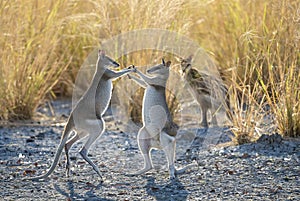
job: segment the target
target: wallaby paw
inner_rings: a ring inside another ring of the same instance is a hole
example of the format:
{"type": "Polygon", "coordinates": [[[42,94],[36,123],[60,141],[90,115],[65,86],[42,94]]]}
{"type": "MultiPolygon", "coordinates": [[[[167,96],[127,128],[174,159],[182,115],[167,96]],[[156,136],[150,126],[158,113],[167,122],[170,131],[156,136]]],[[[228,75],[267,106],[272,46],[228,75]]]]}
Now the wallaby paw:
{"type": "Polygon", "coordinates": [[[127,67],[127,69],[131,69],[132,71],[136,71],[136,69],[134,65],[131,65],[127,67]]]}
{"type": "Polygon", "coordinates": [[[132,72],[135,72],[136,74],[137,70],[136,68],[133,64],[131,70],[132,68],[132,72]]]}

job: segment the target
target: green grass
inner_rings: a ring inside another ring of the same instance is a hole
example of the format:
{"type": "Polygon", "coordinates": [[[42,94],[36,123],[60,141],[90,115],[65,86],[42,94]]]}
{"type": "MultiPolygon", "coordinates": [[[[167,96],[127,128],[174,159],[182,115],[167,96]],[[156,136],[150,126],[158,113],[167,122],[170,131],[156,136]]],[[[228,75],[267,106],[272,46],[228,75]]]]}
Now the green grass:
{"type": "MultiPolygon", "coordinates": [[[[198,42],[212,57],[225,78],[225,83],[229,86],[232,100],[239,100],[249,106],[247,111],[243,111],[239,103],[233,104],[233,123],[232,127],[238,143],[242,143],[255,140],[259,126],[264,120],[264,108],[268,105],[277,125],[277,132],[285,136],[296,137],[300,135],[300,94],[299,90],[300,86],[299,72],[300,60],[299,46],[300,42],[300,6],[298,0],[230,0],[226,1],[216,0],[211,1],[207,0],[172,0],[133,1],[107,0],[100,1],[92,0],[78,0],[40,1],[25,0],[23,1],[0,1],[0,8],[1,45],[0,54],[0,120],[28,119],[32,117],[36,108],[46,99],[50,96],[61,95],[70,95],[77,72],[87,55],[95,48],[100,46],[101,42],[118,34],[137,29],[146,28],[158,28],[176,31],[185,35],[198,42]]],[[[157,56],[146,52],[138,52],[119,59],[123,67],[133,63],[141,65],[153,63],[157,56]]]]}

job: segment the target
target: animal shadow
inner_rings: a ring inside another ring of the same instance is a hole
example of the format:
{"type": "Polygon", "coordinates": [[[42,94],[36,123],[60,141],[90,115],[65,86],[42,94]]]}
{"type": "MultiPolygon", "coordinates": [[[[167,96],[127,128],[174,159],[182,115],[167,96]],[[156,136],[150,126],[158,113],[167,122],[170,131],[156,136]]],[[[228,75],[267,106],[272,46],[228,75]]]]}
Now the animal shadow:
{"type": "Polygon", "coordinates": [[[108,199],[102,198],[94,194],[93,190],[98,190],[101,188],[102,184],[103,183],[100,183],[97,185],[96,186],[90,183],[78,184],[78,182],[68,181],[65,186],[57,184],[54,184],[54,188],[55,188],[57,192],[66,197],[66,199],[71,200],[92,200],[111,201],[108,199]],[[87,191],[88,192],[82,193],[82,188],[85,188],[83,187],[87,187],[91,188],[87,191]],[[79,193],[75,192],[78,190],[79,193]]]}
{"type": "Polygon", "coordinates": [[[153,197],[158,201],[177,200],[183,200],[181,201],[187,200],[189,193],[185,188],[181,182],[176,178],[175,179],[170,181],[167,183],[162,183],[160,184],[156,183],[154,178],[152,177],[148,177],[147,179],[147,183],[145,187],[148,194],[148,195],[153,197]]]}

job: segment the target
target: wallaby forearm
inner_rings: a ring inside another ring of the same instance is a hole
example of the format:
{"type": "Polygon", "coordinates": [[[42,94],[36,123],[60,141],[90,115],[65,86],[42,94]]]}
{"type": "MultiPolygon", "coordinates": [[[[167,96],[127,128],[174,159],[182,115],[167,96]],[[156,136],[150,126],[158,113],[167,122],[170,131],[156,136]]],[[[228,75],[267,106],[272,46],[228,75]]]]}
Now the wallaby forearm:
{"type": "Polygon", "coordinates": [[[157,84],[156,83],[155,80],[156,82],[155,78],[149,77],[144,74],[138,70],[136,70],[136,72],[143,80],[143,81],[149,85],[157,84]]]}
{"type": "Polygon", "coordinates": [[[105,75],[106,76],[110,79],[114,79],[122,76],[132,71],[130,70],[132,69],[124,69],[120,71],[115,71],[107,69],[106,68],[105,75]]]}
{"type": "Polygon", "coordinates": [[[147,83],[145,82],[141,79],[140,79],[137,77],[130,75],[130,79],[131,78],[138,84],[142,87],[145,88],[147,87],[147,83]]]}

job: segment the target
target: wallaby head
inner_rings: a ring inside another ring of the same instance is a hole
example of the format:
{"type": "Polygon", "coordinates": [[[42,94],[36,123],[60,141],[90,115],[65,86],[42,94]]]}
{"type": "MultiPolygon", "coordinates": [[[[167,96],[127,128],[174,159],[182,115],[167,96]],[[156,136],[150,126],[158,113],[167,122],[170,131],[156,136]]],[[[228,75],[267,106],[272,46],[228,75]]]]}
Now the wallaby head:
{"type": "Polygon", "coordinates": [[[109,57],[107,56],[106,55],[104,50],[99,50],[98,53],[98,57],[97,66],[100,66],[101,63],[101,66],[108,67],[110,66],[115,67],[119,67],[119,64],[115,61],[109,57]]]}
{"type": "Polygon", "coordinates": [[[165,62],[163,58],[162,60],[162,63],[154,66],[148,69],[147,72],[148,74],[155,75],[162,75],[167,77],[165,78],[168,78],[169,72],[169,68],[171,64],[171,61],[169,61],[165,62]]]}
{"type": "Polygon", "coordinates": [[[187,73],[191,68],[192,59],[192,55],[190,55],[190,56],[184,59],[181,59],[181,69],[183,73],[187,73]]]}

